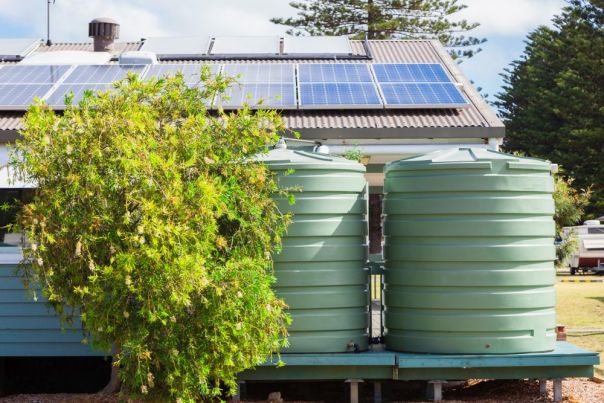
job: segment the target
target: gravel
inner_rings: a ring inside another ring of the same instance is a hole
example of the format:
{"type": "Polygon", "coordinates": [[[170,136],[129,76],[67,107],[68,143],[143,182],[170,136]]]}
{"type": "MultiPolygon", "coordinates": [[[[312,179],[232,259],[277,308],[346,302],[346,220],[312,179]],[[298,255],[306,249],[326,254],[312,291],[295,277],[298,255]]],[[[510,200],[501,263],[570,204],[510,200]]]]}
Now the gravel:
{"type": "MultiPolygon", "coordinates": [[[[471,380],[460,386],[443,390],[443,397],[447,403],[466,402],[482,402],[489,403],[512,402],[516,403],[553,401],[552,382],[548,382],[548,397],[539,397],[539,387],[537,381],[513,380],[471,380]]],[[[117,395],[91,394],[22,394],[0,398],[1,403],[56,403],[60,402],[73,403],[85,402],[100,403],[114,403],[119,401],[117,395]]],[[[563,392],[564,402],[573,403],[604,403],[604,382],[585,378],[575,378],[563,381],[563,392]]],[[[410,395],[397,389],[392,389],[390,396],[392,403],[402,401],[409,401],[422,402],[422,396],[417,387],[412,387],[410,395]],[[405,399],[396,401],[396,397],[405,399]]],[[[317,391],[317,398],[322,400],[305,400],[305,402],[346,402],[345,398],[339,399],[334,399],[334,394],[326,398],[318,395],[326,390],[321,389],[317,391]]],[[[283,396],[287,397],[288,384],[278,384],[272,389],[284,391],[283,396]]],[[[370,388],[367,387],[361,401],[371,403],[370,388]]],[[[261,402],[266,402],[266,400],[245,400],[244,403],[261,402]]],[[[290,400],[286,398],[285,402],[303,402],[300,400],[290,400]]],[[[384,392],[384,401],[389,396],[384,392]]],[[[396,384],[404,384],[404,382],[396,382],[396,384]]],[[[342,390],[336,385],[338,392],[342,390]]]]}

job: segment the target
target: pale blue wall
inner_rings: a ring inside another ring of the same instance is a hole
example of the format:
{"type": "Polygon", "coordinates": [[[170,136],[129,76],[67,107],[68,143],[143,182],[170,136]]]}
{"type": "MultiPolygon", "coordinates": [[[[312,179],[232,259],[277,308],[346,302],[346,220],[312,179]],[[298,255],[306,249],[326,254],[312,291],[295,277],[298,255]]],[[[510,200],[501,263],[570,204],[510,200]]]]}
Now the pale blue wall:
{"type": "MultiPolygon", "coordinates": [[[[88,346],[81,343],[83,337],[80,330],[67,330],[62,331],[58,319],[51,310],[40,297],[36,303],[23,287],[21,280],[14,273],[21,256],[19,248],[13,247],[0,247],[0,357],[49,356],[93,356],[106,355],[95,351],[88,346]]],[[[74,325],[76,329],[80,328],[79,322],[74,325]]]]}

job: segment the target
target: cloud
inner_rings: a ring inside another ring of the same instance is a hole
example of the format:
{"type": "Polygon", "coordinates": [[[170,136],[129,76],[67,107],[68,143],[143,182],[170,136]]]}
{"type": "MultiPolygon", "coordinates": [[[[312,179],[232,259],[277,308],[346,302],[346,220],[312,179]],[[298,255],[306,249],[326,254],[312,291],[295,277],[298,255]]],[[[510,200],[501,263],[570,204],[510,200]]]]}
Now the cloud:
{"type": "Polygon", "coordinates": [[[551,19],[555,14],[559,14],[561,9],[565,4],[565,0],[462,0],[459,2],[469,6],[463,10],[456,16],[467,19],[470,22],[477,22],[482,25],[472,32],[473,35],[483,36],[496,35],[503,35],[510,36],[525,35],[530,31],[540,25],[551,25],[551,19]]]}
{"type": "MultiPolygon", "coordinates": [[[[240,0],[176,0],[172,1],[158,0],[58,0],[51,7],[51,36],[54,41],[87,41],[87,23],[95,17],[107,17],[115,19],[120,23],[121,40],[136,40],[142,37],[172,35],[189,35],[193,34],[210,35],[251,35],[282,34],[286,28],[270,23],[269,18],[274,16],[289,15],[294,13],[285,0],[256,0],[252,1],[240,0]]],[[[46,1],[36,0],[37,7],[32,7],[33,0],[0,0],[0,20],[9,21],[24,28],[35,36],[46,37],[46,1]]],[[[5,32],[0,28],[0,36],[9,36],[10,32],[5,32]]]]}

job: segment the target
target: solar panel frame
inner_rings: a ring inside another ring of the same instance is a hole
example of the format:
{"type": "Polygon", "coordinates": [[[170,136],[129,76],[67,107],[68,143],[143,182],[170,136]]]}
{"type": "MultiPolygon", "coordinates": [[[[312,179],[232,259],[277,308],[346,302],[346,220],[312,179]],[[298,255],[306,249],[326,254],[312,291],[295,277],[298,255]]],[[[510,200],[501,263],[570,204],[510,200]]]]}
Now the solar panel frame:
{"type": "Polygon", "coordinates": [[[348,56],[353,54],[351,43],[347,36],[287,36],[283,38],[283,54],[294,56],[298,55],[307,57],[311,55],[322,56],[328,55],[339,56],[348,56]]]}
{"type": "Polygon", "coordinates": [[[160,60],[183,59],[197,59],[202,58],[208,54],[211,38],[208,36],[182,36],[180,37],[154,37],[146,38],[143,43],[140,50],[153,52],[160,60]]]}
{"type": "Polygon", "coordinates": [[[280,36],[217,36],[212,43],[209,54],[214,55],[245,56],[272,56],[280,54],[280,36]]]}
{"type": "Polygon", "coordinates": [[[41,40],[38,38],[0,38],[0,61],[18,61],[23,59],[38,48],[41,44],[41,40]]]}

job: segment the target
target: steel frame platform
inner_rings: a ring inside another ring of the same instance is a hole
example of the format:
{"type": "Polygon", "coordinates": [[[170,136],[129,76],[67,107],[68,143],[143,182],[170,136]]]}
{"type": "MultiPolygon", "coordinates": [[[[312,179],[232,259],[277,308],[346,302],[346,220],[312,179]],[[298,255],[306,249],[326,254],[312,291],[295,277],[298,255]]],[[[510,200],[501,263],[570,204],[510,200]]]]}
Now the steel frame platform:
{"type": "Polygon", "coordinates": [[[558,387],[562,379],[570,377],[592,377],[594,372],[593,366],[599,364],[599,357],[597,353],[585,350],[566,342],[557,342],[555,350],[549,352],[499,355],[459,355],[402,353],[389,351],[352,353],[294,354],[281,354],[282,366],[276,366],[279,361],[277,357],[253,370],[245,371],[239,375],[239,381],[282,381],[339,380],[352,382],[351,388],[363,380],[371,381],[388,380],[428,380],[439,391],[441,382],[448,381],[474,379],[524,379],[553,380],[558,387]]]}

